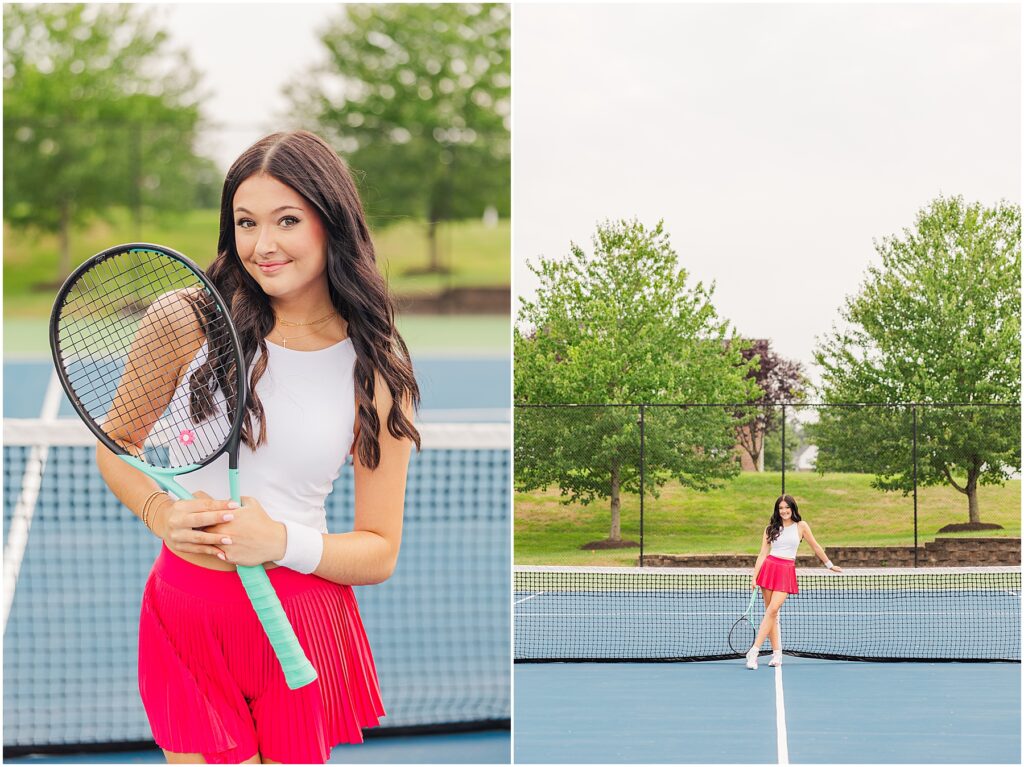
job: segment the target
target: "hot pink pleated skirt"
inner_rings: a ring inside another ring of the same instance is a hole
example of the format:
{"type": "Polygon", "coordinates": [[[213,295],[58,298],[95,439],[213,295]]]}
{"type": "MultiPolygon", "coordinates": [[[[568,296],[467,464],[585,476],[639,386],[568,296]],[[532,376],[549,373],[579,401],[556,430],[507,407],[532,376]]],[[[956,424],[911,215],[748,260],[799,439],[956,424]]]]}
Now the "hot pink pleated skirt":
{"type": "Polygon", "coordinates": [[[376,726],[384,712],[372,656],[352,588],[281,567],[267,571],[300,643],[318,673],[318,680],[298,690],[289,690],[276,658],[236,573],[206,569],[185,561],[164,547],[155,563],[145,588],[140,618],[139,681],[141,696],[156,743],[163,749],[177,753],[200,753],[208,763],[237,763],[256,754],[284,763],[326,763],[334,744],[362,742],[362,728],[376,726]]]}
{"type": "Polygon", "coordinates": [[[798,588],[795,567],[795,561],[769,555],[764,560],[756,581],[758,586],[774,591],[783,591],[790,594],[798,594],[798,588]]]}

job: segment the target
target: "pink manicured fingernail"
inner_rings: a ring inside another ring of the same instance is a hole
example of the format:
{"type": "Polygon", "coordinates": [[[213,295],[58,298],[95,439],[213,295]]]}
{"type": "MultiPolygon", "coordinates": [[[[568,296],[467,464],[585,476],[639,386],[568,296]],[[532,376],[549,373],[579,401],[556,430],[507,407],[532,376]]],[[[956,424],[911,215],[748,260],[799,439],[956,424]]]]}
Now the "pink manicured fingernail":
{"type": "Polygon", "coordinates": [[[230,514],[225,514],[223,517],[223,521],[228,522],[226,521],[230,521],[234,519],[234,515],[230,514]]]}
{"type": "Polygon", "coordinates": [[[222,553],[218,553],[218,558],[224,561],[226,561],[226,558],[224,554],[222,553]]]}
{"type": "Polygon", "coordinates": [[[223,537],[221,540],[222,544],[229,545],[233,542],[232,541],[229,537],[223,537]]]}
{"type": "Polygon", "coordinates": [[[240,504],[234,501],[232,501],[227,504],[228,508],[235,509],[240,508],[240,504]]]}

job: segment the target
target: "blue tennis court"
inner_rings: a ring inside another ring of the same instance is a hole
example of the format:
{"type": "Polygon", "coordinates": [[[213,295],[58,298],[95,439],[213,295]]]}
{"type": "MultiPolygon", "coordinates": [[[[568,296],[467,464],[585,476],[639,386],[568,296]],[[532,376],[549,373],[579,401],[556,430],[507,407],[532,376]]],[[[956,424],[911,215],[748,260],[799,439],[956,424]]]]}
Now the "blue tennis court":
{"type": "MultiPolygon", "coordinates": [[[[781,620],[784,666],[770,669],[763,655],[758,671],[749,671],[728,640],[730,629],[747,608],[750,596],[750,569],[625,568],[516,566],[514,578],[516,761],[522,763],[1020,763],[1020,567],[848,569],[843,575],[800,569],[800,593],[787,599],[781,620]]],[[[757,627],[762,613],[759,599],[749,619],[757,627]]]]}
{"type": "Polygon", "coordinates": [[[515,759],[517,763],[830,763],[1020,763],[1021,681],[1020,664],[896,663],[848,662],[786,657],[778,674],[765,663],[756,671],[748,671],[741,660],[688,663],[600,663],[518,664],[515,669],[515,759]]]}

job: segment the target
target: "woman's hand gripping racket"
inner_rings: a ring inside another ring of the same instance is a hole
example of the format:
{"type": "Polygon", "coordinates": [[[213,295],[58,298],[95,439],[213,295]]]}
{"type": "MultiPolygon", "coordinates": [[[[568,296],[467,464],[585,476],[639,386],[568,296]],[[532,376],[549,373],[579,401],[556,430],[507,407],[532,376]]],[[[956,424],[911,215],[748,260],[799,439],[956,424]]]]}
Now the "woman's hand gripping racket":
{"type": "MultiPolygon", "coordinates": [[[[56,369],[68,397],[89,428],[107,448],[181,499],[193,498],[174,478],[205,466],[226,451],[229,457],[229,483],[232,499],[239,503],[238,454],[246,400],[246,370],[237,333],[223,300],[199,267],[176,251],[150,244],[125,244],[101,252],[76,269],[59,291],[50,320],[50,342],[56,369]],[[173,394],[196,356],[203,359],[189,375],[187,406],[172,402],[173,394]]],[[[274,650],[292,690],[316,680],[315,670],[303,652],[263,566],[236,568],[274,650]]]]}
{"type": "Polygon", "coordinates": [[[733,624],[728,635],[728,643],[733,652],[743,656],[751,648],[756,636],[755,631],[750,619],[758,592],[753,591],[745,611],[733,624]]]}

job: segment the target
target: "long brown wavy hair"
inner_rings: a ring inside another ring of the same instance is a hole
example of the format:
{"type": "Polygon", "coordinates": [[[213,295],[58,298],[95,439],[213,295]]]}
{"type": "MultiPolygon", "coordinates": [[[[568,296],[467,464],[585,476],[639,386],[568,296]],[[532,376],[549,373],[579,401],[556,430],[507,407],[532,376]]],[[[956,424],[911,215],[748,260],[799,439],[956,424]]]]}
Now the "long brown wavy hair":
{"type": "MultiPolygon", "coordinates": [[[[379,418],[374,404],[375,373],[379,373],[394,400],[386,423],[391,436],[411,439],[419,449],[420,435],[402,408],[406,401],[418,408],[420,396],[408,348],[395,326],[393,302],[376,264],[375,252],[357,189],[346,164],[324,140],[309,131],[277,132],[256,142],[233,163],[222,189],[218,254],[206,273],[227,302],[241,341],[244,364],[252,367],[241,439],[253,450],[267,440],[266,416],[254,388],[267,369],[266,339],[276,320],[268,297],[242,266],[235,245],[233,199],[240,184],[255,174],[266,174],[292,188],[316,208],[327,234],[327,275],[330,297],[335,308],[346,321],[356,355],[355,378],[357,435],[355,449],[361,462],[372,470],[380,463],[379,418]],[[261,352],[260,359],[252,366],[257,350],[261,352]]],[[[214,383],[202,367],[191,387],[195,393],[214,383]]],[[[192,400],[193,410],[207,410],[197,397],[192,400]]]]}

